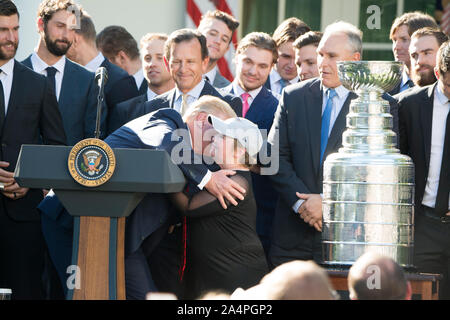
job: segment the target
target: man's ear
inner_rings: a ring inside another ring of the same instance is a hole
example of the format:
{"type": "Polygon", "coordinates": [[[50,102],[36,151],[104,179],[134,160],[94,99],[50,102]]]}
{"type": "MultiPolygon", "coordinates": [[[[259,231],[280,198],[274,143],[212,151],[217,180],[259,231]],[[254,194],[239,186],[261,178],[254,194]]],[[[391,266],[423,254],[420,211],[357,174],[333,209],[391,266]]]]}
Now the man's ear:
{"type": "Polygon", "coordinates": [[[208,57],[206,57],[202,62],[202,70],[203,74],[206,73],[209,63],[210,58],[208,57]]]}
{"type": "Polygon", "coordinates": [[[434,68],[434,72],[437,80],[439,80],[439,69],[436,65],[434,68]]]}
{"type": "Polygon", "coordinates": [[[353,61],[360,61],[362,57],[361,54],[362,53],[357,52],[356,51],[353,55],[353,61]]]}
{"type": "Polygon", "coordinates": [[[41,17],[38,17],[36,21],[38,30],[39,33],[44,32],[44,22],[41,17]]]}

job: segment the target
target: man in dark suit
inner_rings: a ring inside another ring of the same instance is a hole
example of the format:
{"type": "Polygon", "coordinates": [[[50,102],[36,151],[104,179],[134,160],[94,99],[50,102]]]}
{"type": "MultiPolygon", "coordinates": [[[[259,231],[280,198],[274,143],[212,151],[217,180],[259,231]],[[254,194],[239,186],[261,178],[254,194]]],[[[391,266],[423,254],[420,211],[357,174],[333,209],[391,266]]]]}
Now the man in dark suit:
{"type": "Polygon", "coordinates": [[[86,11],[82,11],[82,15],[80,19],[80,28],[75,29],[74,39],[72,44],[68,51],[66,56],[73,61],[80,64],[90,71],[95,73],[98,68],[105,67],[107,71],[108,77],[104,90],[106,103],[108,108],[108,118],[110,118],[112,112],[117,104],[135,97],[139,95],[134,79],[124,70],[108,61],[97,48],[96,43],[96,30],[92,18],[88,15],[86,11]]]}
{"type": "Polygon", "coordinates": [[[118,104],[111,113],[108,124],[108,130],[110,134],[132,119],[128,114],[138,106],[174,88],[175,84],[172,77],[164,63],[164,46],[165,42],[168,38],[168,36],[164,34],[148,33],[140,40],[140,51],[144,73],[144,76],[148,84],[147,89],[145,93],[136,97],[118,104]]]}
{"type": "Polygon", "coordinates": [[[12,299],[44,299],[42,276],[44,263],[45,243],[42,234],[39,214],[36,208],[43,197],[42,190],[24,188],[20,187],[14,179],[13,174],[22,144],[38,144],[42,142],[46,144],[65,144],[66,139],[61,117],[53,90],[46,78],[32,71],[14,59],[18,44],[19,15],[16,7],[11,0],[0,0],[0,66],[0,130],[1,134],[0,167],[0,288],[12,288],[12,299]]]}
{"type": "Polygon", "coordinates": [[[213,11],[208,11],[203,15],[198,27],[198,30],[206,37],[209,56],[209,63],[206,71],[204,75],[205,79],[216,88],[224,88],[231,82],[221,75],[218,69],[217,64],[220,59],[222,59],[229,49],[231,42],[232,44],[233,35],[239,26],[239,22],[232,16],[220,10],[213,11]]]}
{"type": "MultiPolygon", "coordinates": [[[[222,90],[228,92],[241,98],[243,105],[243,113],[238,115],[246,118],[257,124],[259,129],[263,131],[263,137],[266,137],[272,125],[278,101],[264,85],[268,77],[273,64],[276,63],[278,55],[277,47],[274,40],[267,33],[255,32],[249,34],[242,39],[239,44],[236,53],[236,77],[232,84],[222,90]]],[[[252,182],[257,206],[256,229],[267,256],[270,246],[270,236],[273,218],[278,197],[277,193],[274,189],[268,176],[252,173],[252,182]]]]}
{"type": "Polygon", "coordinates": [[[415,166],[415,215],[414,264],[420,272],[436,273],[445,275],[440,287],[440,298],[449,299],[450,286],[449,282],[450,236],[450,204],[449,200],[450,178],[449,168],[450,160],[450,89],[450,43],[446,42],[440,48],[437,55],[437,63],[435,70],[438,80],[435,84],[421,88],[413,89],[401,95],[398,103],[399,109],[400,145],[401,152],[411,157],[415,166]]]}
{"type": "MultiPolygon", "coordinates": [[[[105,140],[112,147],[166,150],[171,156],[173,148],[182,144],[180,159],[184,159],[186,154],[189,161],[183,161],[179,166],[188,181],[200,187],[207,176],[209,171],[200,158],[209,142],[204,139],[211,127],[207,119],[208,114],[212,114],[222,119],[227,119],[236,115],[229,106],[218,98],[205,96],[193,104],[183,119],[179,113],[172,109],[161,109],[136,119],[117,130],[105,140]],[[173,140],[175,130],[178,133],[173,140]]],[[[180,296],[182,292],[177,289],[178,275],[181,259],[181,240],[175,238],[176,248],[166,247],[164,251],[155,252],[166,235],[170,225],[176,221],[175,212],[171,207],[169,199],[165,195],[149,194],[138,206],[127,220],[125,245],[126,251],[126,268],[127,299],[144,299],[147,292],[156,290],[173,292],[180,296]],[[146,259],[150,260],[151,273],[146,259]]],[[[222,173],[214,172],[214,176],[222,173]]],[[[208,183],[205,187],[210,191],[208,183]]]]}
{"type": "Polygon", "coordinates": [[[145,80],[137,42],[129,32],[123,26],[108,26],[97,35],[96,42],[98,48],[107,59],[112,63],[118,66],[127,72],[129,75],[134,77],[135,83],[140,96],[145,93],[148,85],[146,80],[145,80]]]}
{"type": "Polygon", "coordinates": [[[411,36],[415,31],[424,27],[438,28],[437,24],[433,17],[417,11],[415,12],[408,12],[395,19],[391,27],[390,34],[390,38],[393,44],[392,49],[395,61],[399,61],[404,62],[405,66],[401,82],[396,88],[388,93],[393,96],[414,86],[414,84],[410,77],[411,77],[411,64],[409,51],[409,47],[411,39],[411,36]]]}
{"type": "Polygon", "coordinates": [[[318,48],[318,56],[319,78],[313,79],[293,85],[285,90],[275,115],[274,123],[269,134],[269,141],[273,151],[279,148],[279,173],[270,177],[280,196],[274,219],[272,244],[269,255],[272,266],[277,266],[285,262],[296,259],[321,261],[322,197],[323,162],[327,155],[337,151],[342,146],[342,134],[346,126],[346,118],[351,100],[357,98],[355,94],[343,87],[338,77],[336,61],[360,60],[362,49],[362,32],[347,22],[336,22],[327,27],[318,48]]]}
{"type": "Polygon", "coordinates": [[[201,77],[208,64],[208,51],[205,37],[199,31],[188,29],[182,29],[173,32],[169,37],[165,44],[164,61],[175,83],[175,88],[143,104],[137,105],[133,108],[129,108],[122,115],[120,122],[125,123],[138,117],[161,108],[172,108],[184,115],[190,104],[196,101],[200,96],[209,95],[219,97],[228,103],[238,115],[242,114],[242,104],[240,99],[230,95],[223,96],[210,84],[201,77]]]}
{"type": "Polygon", "coordinates": [[[297,72],[293,42],[300,36],[311,30],[307,24],[298,18],[291,17],[281,23],[274,32],[273,38],[278,48],[278,60],[274,66],[265,84],[266,88],[272,91],[276,95],[280,97],[283,89],[287,86],[299,82],[299,77],[297,72]]]}
{"type": "MultiPolygon", "coordinates": [[[[68,23],[76,20],[74,14],[66,10],[75,4],[71,1],[56,0],[58,1],[45,0],[39,5],[37,25],[40,36],[37,51],[29,56],[23,63],[36,72],[47,76],[50,80],[57,98],[66,133],[68,145],[73,145],[83,139],[94,136],[97,111],[97,97],[98,89],[94,81],[94,74],[81,66],[66,59],[65,55],[73,42],[74,34],[73,26],[68,23]]],[[[105,105],[102,114],[101,128],[102,138],[106,133],[106,123],[107,111],[105,105]]]]}

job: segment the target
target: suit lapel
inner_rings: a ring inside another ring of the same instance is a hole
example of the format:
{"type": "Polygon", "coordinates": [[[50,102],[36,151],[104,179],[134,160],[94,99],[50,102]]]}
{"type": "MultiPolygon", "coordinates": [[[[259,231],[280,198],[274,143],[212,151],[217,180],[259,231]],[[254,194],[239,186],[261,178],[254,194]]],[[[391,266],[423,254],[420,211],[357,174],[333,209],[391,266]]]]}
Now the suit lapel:
{"type": "Polygon", "coordinates": [[[260,119],[265,113],[264,109],[266,105],[264,102],[268,93],[267,89],[263,86],[258,94],[255,98],[250,107],[245,117],[255,123],[257,123],[260,119]]]}
{"type": "MultiPolygon", "coordinates": [[[[349,111],[349,106],[352,100],[358,97],[354,92],[349,92],[349,94],[341,109],[341,110],[334,124],[332,129],[328,140],[326,149],[325,150],[323,159],[325,160],[328,154],[329,154],[334,150],[336,150],[338,143],[342,143],[342,136],[343,132],[346,127],[346,117],[349,111]]],[[[323,161],[321,167],[321,169],[323,165],[323,161]]]]}
{"type": "Polygon", "coordinates": [[[434,92],[436,84],[428,88],[423,96],[423,100],[420,107],[420,112],[421,126],[424,142],[425,157],[426,167],[426,177],[428,174],[429,164],[430,160],[431,146],[432,119],[433,115],[434,97],[434,92]]]}
{"type": "Polygon", "coordinates": [[[310,94],[305,95],[305,103],[306,107],[307,119],[309,130],[308,129],[313,162],[313,163],[316,174],[319,170],[320,152],[320,135],[321,129],[320,122],[321,124],[322,102],[322,87],[321,82],[318,80],[312,83],[310,87],[310,94]]]}
{"type": "Polygon", "coordinates": [[[20,88],[20,84],[27,80],[26,79],[22,79],[22,73],[23,69],[17,61],[16,60],[14,61],[13,78],[10,96],[6,113],[5,118],[2,129],[2,133],[3,131],[7,122],[10,117],[10,114],[13,113],[19,104],[19,100],[21,91],[20,88]]]}

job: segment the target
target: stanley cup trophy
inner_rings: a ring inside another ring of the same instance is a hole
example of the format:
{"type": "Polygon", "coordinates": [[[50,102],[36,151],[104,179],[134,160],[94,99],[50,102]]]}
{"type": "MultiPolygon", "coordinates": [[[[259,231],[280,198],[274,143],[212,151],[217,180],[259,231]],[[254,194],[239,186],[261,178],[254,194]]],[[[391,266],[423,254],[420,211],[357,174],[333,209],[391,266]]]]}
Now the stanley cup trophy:
{"type": "Polygon", "coordinates": [[[323,230],[322,235],[323,263],[331,267],[344,268],[350,267],[364,252],[371,251],[390,257],[403,267],[413,269],[413,246],[414,224],[413,204],[414,198],[414,164],[408,156],[401,155],[396,147],[397,137],[393,130],[393,119],[389,111],[391,105],[381,97],[384,92],[392,90],[400,81],[404,64],[400,62],[368,61],[337,62],[339,77],[344,87],[358,94],[358,99],[352,101],[347,119],[347,128],[342,137],[343,147],[336,153],[329,155],[324,163],[323,188],[323,230]]]}

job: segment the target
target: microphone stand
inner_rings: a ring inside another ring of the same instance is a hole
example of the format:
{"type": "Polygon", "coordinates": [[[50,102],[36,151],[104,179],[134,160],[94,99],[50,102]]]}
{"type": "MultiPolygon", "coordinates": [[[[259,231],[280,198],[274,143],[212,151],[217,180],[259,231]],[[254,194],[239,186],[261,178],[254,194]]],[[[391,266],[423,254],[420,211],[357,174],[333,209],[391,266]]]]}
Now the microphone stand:
{"type": "Polygon", "coordinates": [[[99,82],[99,91],[97,99],[97,113],[96,120],[95,139],[99,139],[101,133],[100,130],[101,117],[102,111],[102,107],[104,99],[104,93],[105,79],[102,77],[100,77],[99,82]]]}

